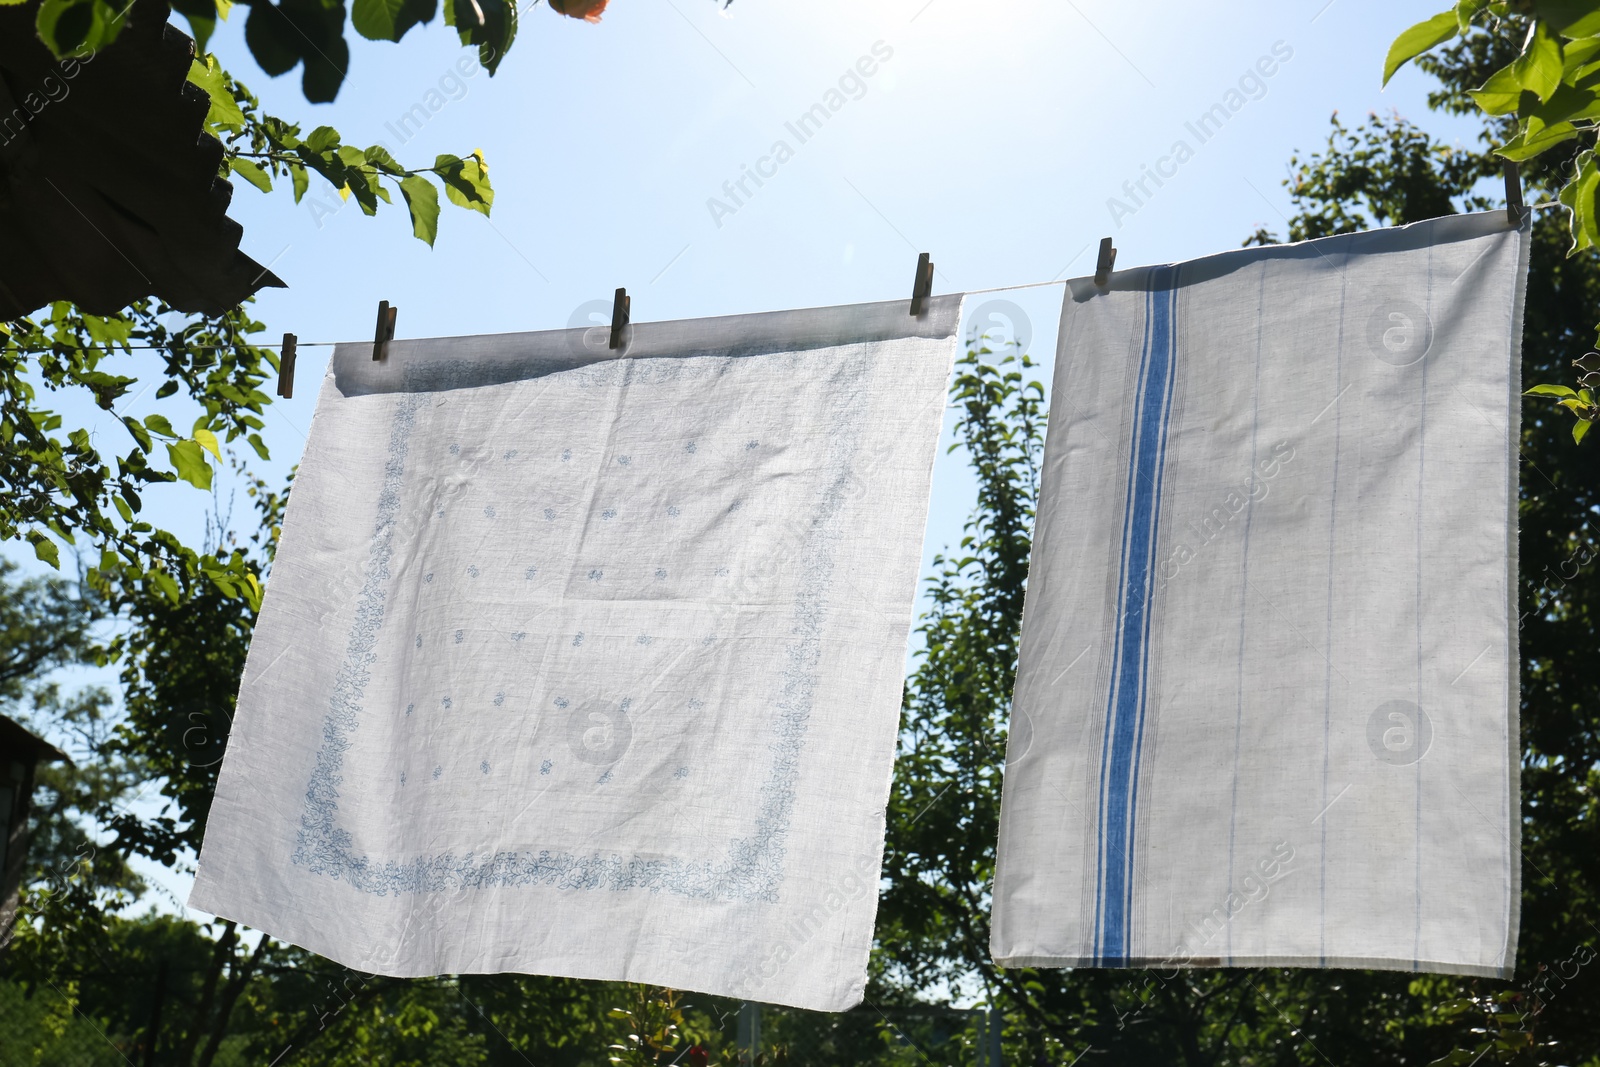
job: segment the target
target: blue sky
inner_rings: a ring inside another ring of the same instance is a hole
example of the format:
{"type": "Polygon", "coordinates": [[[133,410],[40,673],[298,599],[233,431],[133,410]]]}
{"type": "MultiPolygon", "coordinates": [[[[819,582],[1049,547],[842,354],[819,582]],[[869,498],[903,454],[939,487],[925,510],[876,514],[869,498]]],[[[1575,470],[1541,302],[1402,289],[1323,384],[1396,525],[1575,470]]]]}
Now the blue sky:
{"type": "MultiPolygon", "coordinates": [[[[1443,8],[1442,0],[1257,0],[1225,6],[1101,0],[854,0],[738,0],[724,12],[714,0],[615,0],[599,26],[557,17],[541,3],[526,10],[516,44],[492,79],[439,23],[414,30],[400,45],[356,41],[347,82],[333,105],[305,104],[296,77],[266,78],[242,48],[243,8],[212,40],[216,53],[278,116],[337,127],[351,144],[385,143],[404,164],[482,149],[497,193],[492,219],[445,206],[433,250],[413,238],[402,206],[368,219],[315,178],[306,202],[296,206],[285,189],[266,196],[238,180],[231,215],[245,226],[243,248],[290,284],[262,294],[255,308],[273,336],[292,330],[304,341],[370,338],[377,301],[396,303],[401,338],[564,328],[626,285],[637,322],[908,297],[917,252],[933,253],[937,293],[1041,283],[1091,273],[1098,239],[1114,236],[1121,266],[1180,260],[1236,246],[1260,225],[1283,233],[1290,202],[1281,184],[1290,153],[1322,146],[1333,111],[1353,123],[1370,111],[1395,109],[1446,138],[1473,136],[1473,125],[1426,112],[1429,79],[1408,67],[1380,92],[1381,59],[1395,33],[1443,8]],[[829,113],[819,130],[797,124],[818,103],[829,113]],[[1199,117],[1221,103],[1225,115],[1197,134],[1199,117]]],[[[968,314],[1025,331],[1048,377],[1062,290],[1054,286],[969,299],[968,314]]],[[[264,473],[279,479],[298,458],[329,349],[302,349],[295,399],[272,405],[265,436],[274,454],[264,473]]],[[[959,538],[973,490],[961,456],[940,454],[924,559],[959,538]]],[[[179,485],[150,495],[153,521],[199,541],[206,498],[179,485]]],[[[155,410],[148,393],[129,413],[155,410]]]]}
{"type": "MultiPolygon", "coordinates": [[[[1098,238],[1114,236],[1121,266],[1184,259],[1235,246],[1260,224],[1282,232],[1289,199],[1281,185],[1290,152],[1321,145],[1335,109],[1349,119],[1394,108],[1445,135],[1471,136],[1471,126],[1426,113],[1427,78],[1408,68],[1380,92],[1381,58],[1394,34],[1438,8],[1438,0],[1253,2],[1227,6],[1070,0],[737,1],[724,11],[715,0],[615,0],[598,26],[557,16],[541,3],[526,10],[515,46],[491,79],[440,25],[416,29],[400,45],[356,42],[346,85],[333,105],[306,105],[295,77],[265,78],[243,50],[239,24],[221,28],[213,47],[273,113],[336,126],[351,143],[385,142],[406,164],[481,148],[489,161],[497,202],[490,220],[445,206],[435,249],[413,239],[402,207],[369,219],[323,184],[296,207],[285,192],[264,195],[238,181],[232,214],[245,225],[244,248],[290,283],[262,294],[257,309],[274,335],[292,329],[303,341],[370,337],[377,300],[397,303],[402,338],[563,328],[626,285],[639,322],[907,297],[918,251],[933,253],[939,293],[1022,285],[1091,273],[1098,238]],[[837,106],[820,130],[798,122],[816,104],[837,106]],[[1225,123],[1197,124],[1217,104],[1233,105],[1225,123]]],[[[328,349],[303,350],[296,399],[276,405],[268,436],[278,470],[297,459],[328,349]]],[[[959,455],[940,459],[927,555],[959,534],[971,488],[959,455]]],[[[1020,308],[1047,375],[1061,296],[1056,287],[995,296],[1020,308]]],[[[967,311],[999,326],[1016,312],[974,297],[967,311]]],[[[169,493],[174,509],[196,510],[191,494],[169,493]]]]}

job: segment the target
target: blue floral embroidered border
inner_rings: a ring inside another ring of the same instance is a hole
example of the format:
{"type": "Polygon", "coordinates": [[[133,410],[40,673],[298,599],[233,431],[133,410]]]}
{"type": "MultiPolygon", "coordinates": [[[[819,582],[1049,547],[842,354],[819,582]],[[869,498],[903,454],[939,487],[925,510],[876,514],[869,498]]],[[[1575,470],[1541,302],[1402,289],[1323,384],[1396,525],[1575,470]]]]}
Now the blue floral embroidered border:
{"type": "MultiPolygon", "coordinates": [[[[334,684],[317,759],[309,782],[293,862],[372,894],[431,893],[504,887],[551,886],[566,890],[643,890],[693,898],[773,902],[778,898],[804,740],[814,698],[840,512],[854,482],[851,460],[859,446],[866,389],[841,389],[847,401],[834,415],[824,482],[802,546],[791,634],[768,747],[772,761],[750,833],[732,840],[721,858],[663,858],[545,850],[503,850],[483,855],[446,853],[401,860],[359,855],[351,834],[337,824],[344,760],[363,711],[364,694],[377,659],[409,444],[419,410],[432,392],[408,392],[400,399],[393,419],[368,562],[344,656],[334,684]]],[[[855,353],[833,372],[864,385],[872,372],[868,361],[855,353]]],[[[440,367],[412,366],[417,378],[438,382],[440,367]]],[[[626,361],[625,380],[633,379],[641,361],[626,361]]],[[[703,357],[719,362],[740,357],[703,357]]]]}

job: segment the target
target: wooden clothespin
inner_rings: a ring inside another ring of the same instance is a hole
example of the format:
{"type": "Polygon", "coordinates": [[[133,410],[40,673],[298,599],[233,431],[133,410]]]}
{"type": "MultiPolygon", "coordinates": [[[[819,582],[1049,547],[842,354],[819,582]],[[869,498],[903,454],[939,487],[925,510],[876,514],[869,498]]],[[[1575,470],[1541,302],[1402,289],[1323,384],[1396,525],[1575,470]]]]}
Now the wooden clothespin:
{"type": "Polygon", "coordinates": [[[1503,163],[1508,219],[1512,228],[1520,228],[1522,222],[1526,217],[1528,212],[1524,202],[1520,177],[1519,164],[1512,160],[1505,160],[1503,163]]]}
{"type": "Polygon", "coordinates": [[[612,350],[617,350],[621,348],[623,343],[623,330],[630,324],[631,308],[631,298],[626,292],[625,288],[619,287],[615,292],[613,308],[613,315],[608,347],[612,350]]]}
{"type": "Polygon", "coordinates": [[[926,309],[926,303],[931,294],[934,275],[934,266],[928,252],[919,254],[914,280],[910,308],[911,317],[920,317],[926,309]]]}
{"type": "Polygon", "coordinates": [[[374,361],[382,360],[386,357],[387,342],[394,338],[397,318],[397,307],[393,307],[386,301],[380,301],[377,316],[372,357],[374,361]]]}
{"type": "Polygon", "coordinates": [[[1110,276],[1113,270],[1117,253],[1112,237],[1105,237],[1100,243],[1098,259],[1094,277],[1095,284],[1099,287],[1103,288],[1108,287],[1110,276]]]}
{"type": "Polygon", "coordinates": [[[278,396],[285,399],[292,398],[296,355],[297,338],[295,334],[285,332],[282,341],[277,391],[278,396]]]}

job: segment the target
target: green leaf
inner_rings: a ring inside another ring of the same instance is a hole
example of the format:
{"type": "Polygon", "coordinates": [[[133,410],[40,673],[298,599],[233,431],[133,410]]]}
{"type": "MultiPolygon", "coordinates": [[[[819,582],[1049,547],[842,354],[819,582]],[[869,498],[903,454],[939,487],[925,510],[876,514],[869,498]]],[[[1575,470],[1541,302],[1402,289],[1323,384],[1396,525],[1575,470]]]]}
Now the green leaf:
{"type": "Polygon", "coordinates": [[[1459,33],[1465,35],[1470,28],[1472,18],[1480,11],[1488,5],[1489,0],[1461,0],[1456,4],[1455,11],[1459,33]]]}
{"type": "MultiPolygon", "coordinates": [[[[200,13],[190,13],[185,11],[184,13],[190,27],[190,36],[194,38],[196,53],[204,53],[211,37],[215,34],[217,20],[214,16],[200,13]]],[[[180,10],[179,4],[173,3],[174,10],[180,10]]]]}
{"type": "Polygon", "coordinates": [[[28,539],[33,545],[37,558],[56,569],[60,569],[59,551],[55,543],[49,538],[43,534],[36,531],[28,534],[28,539]]]}
{"type": "Polygon", "coordinates": [[[311,50],[304,54],[304,68],[302,74],[302,91],[309,102],[325,103],[334,101],[344,80],[349,64],[349,47],[342,36],[343,24],[343,5],[335,3],[325,7],[335,21],[321,23],[321,40],[311,42],[311,50]]]}
{"type": "Polygon", "coordinates": [[[439,206],[437,190],[431,182],[419,175],[412,175],[401,180],[400,187],[411,215],[414,235],[432,247],[436,237],[439,206]]]}
{"type": "Polygon", "coordinates": [[[1600,37],[1592,37],[1579,40],[1569,41],[1563,45],[1563,80],[1570,84],[1575,84],[1578,78],[1595,59],[1600,57],[1600,37]]]}
{"type": "Polygon", "coordinates": [[[212,469],[206,460],[204,450],[198,442],[191,439],[167,445],[170,460],[179,478],[203,490],[209,490],[212,482],[212,469]]]}
{"type": "Polygon", "coordinates": [[[354,0],[351,10],[351,23],[362,36],[372,40],[398,41],[405,31],[397,29],[398,21],[406,4],[405,0],[354,0]]]}
{"type": "Polygon", "coordinates": [[[1532,5],[1535,16],[1543,23],[1547,23],[1552,30],[1567,38],[1587,38],[1600,34],[1600,11],[1591,0],[1534,0],[1532,5]]]}
{"type": "Polygon", "coordinates": [[[192,60],[187,80],[207,93],[209,105],[205,126],[213,132],[218,128],[236,132],[242,130],[246,123],[245,117],[227,86],[223,69],[212,56],[192,60]]]}
{"type": "Polygon", "coordinates": [[[418,24],[431,21],[437,9],[436,0],[354,0],[351,15],[352,24],[362,36],[374,40],[399,41],[409,29],[418,24]]]}
{"type": "Polygon", "coordinates": [[[1496,150],[1496,154],[1515,161],[1523,161],[1538,155],[1556,145],[1578,136],[1579,131],[1570,123],[1563,122],[1533,131],[1525,130],[1501,148],[1496,150]]]}
{"type": "Polygon", "coordinates": [[[1600,116],[1600,93],[1592,89],[1581,89],[1561,84],[1546,103],[1540,104],[1526,112],[1528,134],[1534,136],[1546,128],[1564,122],[1570,122],[1600,116]]]}
{"type": "Polygon", "coordinates": [[[1561,83],[1563,64],[1561,45],[1543,22],[1537,22],[1529,37],[1522,53],[1511,65],[1522,87],[1535,93],[1541,101],[1547,101],[1561,83]]]}
{"type": "Polygon", "coordinates": [[[270,192],[272,188],[271,180],[266,171],[256,164],[248,160],[236,158],[231,161],[231,167],[234,172],[239,174],[263,192],[270,192]]]}
{"type": "Polygon", "coordinates": [[[1523,88],[1511,65],[1507,65],[1491,76],[1480,89],[1472,90],[1468,93],[1483,111],[1491,115],[1504,115],[1516,112],[1522,97],[1523,88]]]}
{"type": "Polygon", "coordinates": [[[218,442],[214,433],[206,429],[197,429],[193,431],[194,440],[216,457],[219,463],[222,459],[218,442]]]}
{"type": "Polygon", "coordinates": [[[376,214],[378,195],[380,191],[379,180],[375,173],[363,170],[359,171],[353,170],[348,172],[349,183],[347,187],[349,194],[358,202],[364,213],[370,216],[376,214]]]}
{"type": "Polygon", "coordinates": [[[1382,84],[1386,85],[1396,71],[1408,61],[1436,46],[1459,35],[1459,26],[1456,13],[1454,8],[1417,24],[1400,34],[1393,42],[1385,60],[1382,84]]]}
{"type": "Polygon", "coordinates": [[[340,135],[337,130],[329,126],[324,125],[315,128],[309,136],[304,140],[303,145],[314,153],[321,154],[340,145],[340,135]]]}
{"type": "Polygon", "coordinates": [[[43,0],[34,24],[40,38],[58,56],[87,51],[97,51],[115,40],[125,22],[126,8],[132,0],[122,0],[121,5],[105,0],[43,0]]]}
{"type": "Polygon", "coordinates": [[[480,150],[475,150],[473,154],[464,160],[452,155],[440,155],[436,157],[435,169],[443,182],[448,199],[458,206],[478,211],[486,216],[490,214],[494,196],[487,174],[488,169],[480,150]]]}
{"type": "Polygon", "coordinates": [[[121,420],[143,452],[148,452],[154,444],[148,430],[139,422],[134,419],[125,417],[121,420]]]}
{"type": "Polygon", "coordinates": [[[364,154],[365,162],[387,173],[399,175],[405,173],[405,168],[401,166],[383,145],[375,145],[367,148],[364,154]]]}
{"type": "Polygon", "coordinates": [[[174,579],[163,571],[155,570],[148,573],[150,578],[157,588],[167,599],[173,605],[178,604],[180,595],[179,587],[174,579]]]}
{"type": "Polygon", "coordinates": [[[1584,438],[1593,424],[1591,421],[1581,419],[1576,421],[1571,432],[1575,443],[1581,443],[1584,438]]]}
{"type": "Polygon", "coordinates": [[[296,33],[295,26],[275,4],[252,4],[245,26],[245,41],[254,59],[267,74],[275,77],[291,70],[300,62],[304,39],[296,33]]]}
{"type": "MultiPolygon", "coordinates": [[[[1564,75],[1563,82],[1578,88],[1593,89],[1600,85],[1600,62],[1590,62],[1575,69],[1564,75]]],[[[1587,39],[1600,44],[1600,38],[1587,39]]]]}
{"type": "Polygon", "coordinates": [[[69,0],[43,0],[37,16],[36,25],[40,38],[58,56],[63,56],[85,46],[92,24],[92,3],[69,0]]]}
{"type": "Polygon", "coordinates": [[[1593,152],[1583,152],[1576,160],[1577,168],[1575,176],[1558,194],[1558,200],[1569,211],[1569,229],[1573,240],[1568,252],[1569,257],[1586,248],[1600,245],[1600,214],[1597,210],[1596,195],[1600,187],[1600,168],[1596,164],[1593,152]]]}
{"type": "Polygon", "coordinates": [[[299,204],[308,188],[308,173],[305,167],[291,164],[289,166],[295,204],[299,204]]]}
{"type": "Polygon", "coordinates": [[[147,416],[143,421],[144,426],[153,432],[165,437],[178,437],[167,418],[158,413],[147,416]]]}
{"type": "Polygon", "coordinates": [[[1565,386],[1545,384],[1536,385],[1525,391],[1523,395],[1536,395],[1569,397],[1577,395],[1574,390],[1565,386]]]}

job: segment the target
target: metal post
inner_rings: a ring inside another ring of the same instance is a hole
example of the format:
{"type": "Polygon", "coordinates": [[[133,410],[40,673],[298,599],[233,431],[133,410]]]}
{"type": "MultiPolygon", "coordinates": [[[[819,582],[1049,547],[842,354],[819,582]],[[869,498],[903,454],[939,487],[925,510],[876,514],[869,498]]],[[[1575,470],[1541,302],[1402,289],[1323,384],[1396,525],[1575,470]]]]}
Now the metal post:
{"type": "Polygon", "coordinates": [[[1002,1033],[1004,1020],[1003,1015],[991,1006],[986,1012],[986,1038],[987,1050],[986,1063],[987,1067],[1003,1067],[1002,1052],[1002,1033]]]}
{"type": "Polygon", "coordinates": [[[746,1001],[741,1004],[738,1020],[737,1033],[737,1044],[739,1051],[739,1063],[746,1066],[754,1064],[761,1044],[761,1007],[758,1003],[746,1001]]]}

